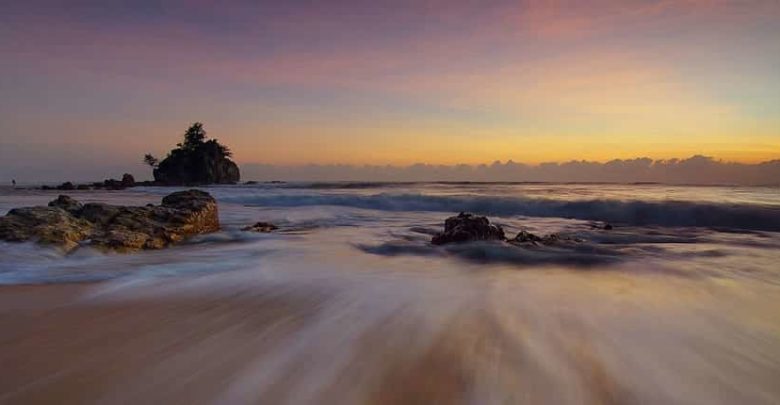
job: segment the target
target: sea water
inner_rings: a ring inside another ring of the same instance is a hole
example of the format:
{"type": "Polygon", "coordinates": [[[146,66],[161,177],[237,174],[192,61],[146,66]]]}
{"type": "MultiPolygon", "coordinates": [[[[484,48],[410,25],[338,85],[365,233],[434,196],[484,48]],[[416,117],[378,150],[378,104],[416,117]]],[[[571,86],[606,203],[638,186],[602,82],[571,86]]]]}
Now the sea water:
{"type": "MultiPolygon", "coordinates": [[[[0,243],[0,285],[99,281],[87,298],[97,300],[142,299],[147,296],[230,297],[237,295],[305,297],[309,310],[299,329],[272,351],[246,348],[245,363],[216,394],[216,402],[254,402],[270,396],[280,403],[364,403],[412,388],[424,391],[437,382],[454,395],[441,401],[467,403],[780,403],[780,223],[780,189],[769,187],[719,187],[595,184],[375,183],[263,183],[250,185],[204,187],[218,200],[222,230],[165,250],[115,255],[82,248],[68,255],[32,244],[0,243]],[[522,229],[540,235],[558,233],[582,242],[520,247],[497,241],[433,246],[429,238],[442,229],[445,218],[463,211],[486,215],[511,237],[522,229]],[[269,234],[245,233],[239,229],[258,221],[275,223],[281,229],[269,234]],[[412,377],[416,370],[424,370],[425,378],[412,377]]],[[[117,191],[75,191],[67,193],[80,201],[143,205],[181,188],[148,187],[117,191]]],[[[46,204],[57,192],[2,189],[0,215],[16,206],[46,204]]]]}

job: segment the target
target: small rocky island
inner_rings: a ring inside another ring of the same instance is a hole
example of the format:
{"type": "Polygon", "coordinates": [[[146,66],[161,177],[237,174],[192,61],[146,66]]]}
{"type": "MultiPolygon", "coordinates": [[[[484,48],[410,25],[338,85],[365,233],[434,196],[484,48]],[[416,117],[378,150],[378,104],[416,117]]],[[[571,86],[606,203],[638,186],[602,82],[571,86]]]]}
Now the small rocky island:
{"type": "Polygon", "coordinates": [[[240,181],[240,174],[238,166],[230,158],[232,154],[228,147],[221,144],[215,139],[208,139],[202,123],[196,122],[187,129],[184,135],[184,140],[161,161],[148,153],[144,158],[144,162],[153,167],[153,174],[156,184],[169,186],[184,185],[233,184],[240,181]]]}
{"type": "Polygon", "coordinates": [[[149,249],[161,249],[184,240],[193,235],[214,232],[220,229],[216,200],[209,194],[198,189],[171,193],[164,197],[161,205],[133,206],[118,206],[100,203],[83,204],[66,195],[61,195],[46,206],[15,208],[0,218],[0,240],[16,242],[31,241],[60,247],[65,251],[71,251],[82,245],[92,246],[102,250],[128,252],[149,249]]]}

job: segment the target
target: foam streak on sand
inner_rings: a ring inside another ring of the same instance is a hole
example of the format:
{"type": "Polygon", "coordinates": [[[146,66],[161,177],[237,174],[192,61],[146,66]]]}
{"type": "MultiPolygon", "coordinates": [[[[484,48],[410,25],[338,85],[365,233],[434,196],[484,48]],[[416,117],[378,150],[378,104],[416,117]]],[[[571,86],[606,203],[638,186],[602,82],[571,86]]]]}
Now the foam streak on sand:
{"type": "MultiPolygon", "coordinates": [[[[166,250],[120,255],[81,248],[67,256],[32,244],[0,243],[0,365],[0,403],[62,402],[145,403],[465,403],[743,403],[772,404],[780,400],[780,322],[776,317],[780,301],[780,238],[777,232],[659,224],[649,226],[627,221],[608,231],[586,220],[512,213],[525,208],[518,201],[553,200],[562,205],[593,200],[641,204],[621,196],[654,193],[659,189],[638,188],[574,191],[564,197],[560,187],[439,185],[399,185],[399,195],[385,196],[374,188],[209,187],[218,200],[222,230],[166,250]],[[496,201],[508,211],[490,218],[512,236],[521,229],[540,234],[557,233],[576,237],[577,243],[514,245],[499,241],[433,246],[429,240],[451,213],[417,209],[400,194],[422,196],[449,204],[496,201]],[[393,210],[339,204],[313,205],[304,197],[295,205],[293,196],[317,196],[324,201],[393,201],[393,210]],[[279,226],[273,233],[241,232],[241,227],[263,220],[279,226]],[[292,203],[256,205],[274,199],[292,203]]],[[[117,193],[82,193],[79,200],[141,205],[173,190],[166,188],[117,193]]],[[[0,209],[49,201],[51,194],[35,192],[2,195],[0,209]]],[[[777,209],[773,196],[755,190],[739,197],[738,207],[777,209]]],[[[687,189],[675,193],[682,205],[727,206],[687,189]]],[[[657,197],[646,202],[659,209],[676,205],[657,197]]],[[[727,209],[720,212],[722,225],[734,220],[727,209]]]]}

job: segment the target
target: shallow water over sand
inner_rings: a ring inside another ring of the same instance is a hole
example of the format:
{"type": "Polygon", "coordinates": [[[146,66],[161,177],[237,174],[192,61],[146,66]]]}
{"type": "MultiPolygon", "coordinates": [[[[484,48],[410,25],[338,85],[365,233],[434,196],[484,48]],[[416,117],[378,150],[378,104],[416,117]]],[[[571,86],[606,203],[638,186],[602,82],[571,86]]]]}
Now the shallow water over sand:
{"type": "MultiPolygon", "coordinates": [[[[1,244],[0,288],[0,363],[12,365],[0,373],[0,404],[66,398],[72,402],[365,403],[777,403],[780,399],[780,278],[779,189],[594,185],[368,184],[285,184],[210,188],[219,201],[223,231],[168,250],[128,255],[102,254],[85,248],[65,258],[55,251],[28,244],[1,244]],[[434,247],[427,243],[446,217],[461,210],[481,211],[513,234],[523,228],[540,234],[558,232],[586,240],[577,246],[521,248],[495,243],[434,247]],[[280,233],[247,235],[238,229],[259,219],[281,225],[280,233]],[[17,284],[96,281],[78,286],[13,287],[17,284]],[[597,230],[595,220],[608,220],[616,226],[612,231],[597,230]]],[[[81,200],[142,204],[156,201],[173,189],[140,189],[122,192],[71,192],[81,200]]],[[[47,202],[57,194],[15,191],[0,196],[0,209],[47,202]]]]}

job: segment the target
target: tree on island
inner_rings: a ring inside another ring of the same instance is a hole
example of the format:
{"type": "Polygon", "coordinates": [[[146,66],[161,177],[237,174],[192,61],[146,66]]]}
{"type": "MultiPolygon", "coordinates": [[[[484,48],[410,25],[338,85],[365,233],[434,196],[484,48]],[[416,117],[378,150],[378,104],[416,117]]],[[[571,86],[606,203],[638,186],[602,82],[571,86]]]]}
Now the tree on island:
{"type": "Polygon", "coordinates": [[[219,143],[216,139],[207,139],[207,134],[201,122],[195,122],[185,132],[183,142],[177,144],[177,148],[170,151],[166,158],[160,161],[149,153],[144,156],[144,162],[153,168],[155,181],[166,185],[225,184],[238,182],[240,178],[240,173],[237,165],[229,159],[233,155],[228,147],[219,143]]]}
{"type": "Polygon", "coordinates": [[[159,160],[152,155],[147,153],[144,157],[143,162],[153,168],[156,168],[159,163],[159,160]]]}
{"type": "Polygon", "coordinates": [[[197,122],[190,126],[187,130],[184,135],[184,142],[177,145],[180,148],[191,151],[195,150],[202,145],[206,139],[206,132],[203,128],[203,123],[197,122]]]}

